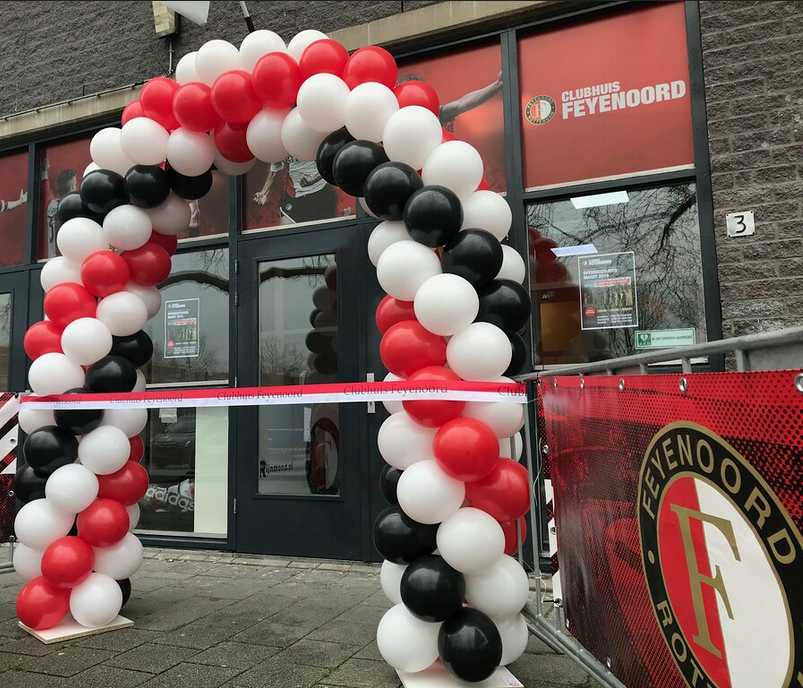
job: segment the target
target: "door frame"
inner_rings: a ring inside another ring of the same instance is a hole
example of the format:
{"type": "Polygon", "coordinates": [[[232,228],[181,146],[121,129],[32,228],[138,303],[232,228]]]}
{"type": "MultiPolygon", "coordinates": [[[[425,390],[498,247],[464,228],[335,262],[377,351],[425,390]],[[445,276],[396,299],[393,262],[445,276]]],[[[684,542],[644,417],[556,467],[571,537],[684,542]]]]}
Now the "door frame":
{"type": "MultiPolygon", "coordinates": [[[[38,287],[39,271],[18,270],[16,271],[3,271],[0,275],[0,292],[11,294],[12,313],[9,343],[9,355],[8,390],[0,390],[5,391],[21,392],[27,390],[27,378],[28,362],[23,343],[25,334],[37,304],[32,303],[28,296],[31,292],[31,282],[35,279],[38,287]]],[[[41,312],[41,303],[39,307],[41,312]]]]}

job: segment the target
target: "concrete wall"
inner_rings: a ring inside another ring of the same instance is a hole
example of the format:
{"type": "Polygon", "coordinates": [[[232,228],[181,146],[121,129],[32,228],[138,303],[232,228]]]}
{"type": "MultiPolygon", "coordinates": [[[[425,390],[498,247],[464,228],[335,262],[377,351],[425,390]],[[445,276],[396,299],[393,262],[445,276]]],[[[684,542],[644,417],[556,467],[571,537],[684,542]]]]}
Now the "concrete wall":
{"type": "Polygon", "coordinates": [[[723,335],[727,337],[800,325],[803,297],[803,97],[803,2],[756,2],[709,0],[700,3],[715,225],[723,316],[723,335]],[[725,214],[749,209],[755,212],[756,232],[753,237],[727,238],[725,228],[725,214]]]}

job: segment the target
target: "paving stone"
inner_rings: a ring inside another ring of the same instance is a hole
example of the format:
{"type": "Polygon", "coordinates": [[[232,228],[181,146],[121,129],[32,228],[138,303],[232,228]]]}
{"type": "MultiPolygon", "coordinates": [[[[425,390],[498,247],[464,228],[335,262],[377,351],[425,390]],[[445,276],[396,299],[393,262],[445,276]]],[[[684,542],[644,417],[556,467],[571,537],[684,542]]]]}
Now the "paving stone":
{"type": "Polygon", "coordinates": [[[288,568],[301,569],[317,569],[320,563],[314,562],[292,561],[287,564],[288,568]]]}
{"type": "Polygon", "coordinates": [[[192,588],[198,594],[212,598],[231,599],[243,599],[268,589],[267,585],[259,579],[244,579],[216,578],[205,576],[199,576],[197,580],[193,581],[192,588]]]}
{"type": "MultiPolygon", "coordinates": [[[[329,670],[324,668],[297,664],[287,661],[281,661],[274,657],[268,662],[258,665],[236,677],[233,685],[249,688],[281,687],[285,688],[308,688],[316,684],[330,674],[329,670]]],[[[371,688],[384,688],[383,684],[378,683],[371,688]]]]}
{"type": "Polygon", "coordinates": [[[389,609],[393,606],[392,604],[381,590],[375,592],[363,600],[364,604],[368,604],[373,606],[377,606],[385,609],[389,609]]]}
{"type": "Polygon", "coordinates": [[[148,643],[118,655],[106,661],[106,665],[156,674],[163,672],[197,654],[198,650],[187,648],[182,648],[154,643],[148,643]]]}
{"type": "MultiPolygon", "coordinates": [[[[31,657],[14,653],[0,652],[0,673],[4,672],[10,669],[22,667],[26,665],[31,661],[31,657]]],[[[2,679],[0,679],[0,684],[2,684],[2,679]]]]}
{"type": "Polygon", "coordinates": [[[71,676],[114,657],[114,653],[108,651],[72,646],[56,646],[56,651],[46,655],[30,659],[25,665],[25,671],[35,672],[64,677],[71,676]]]}
{"type": "Polygon", "coordinates": [[[311,583],[318,583],[333,586],[338,584],[343,578],[343,571],[322,570],[317,568],[310,570],[305,570],[299,573],[295,576],[294,580],[298,582],[311,583]]]}
{"type": "Polygon", "coordinates": [[[132,595],[142,594],[163,588],[171,584],[170,583],[169,579],[146,576],[136,575],[131,579],[132,587],[132,595]]]}
{"type": "MultiPolygon", "coordinates": [[[[377,661],[353,658],[344,663],[326,678],[326,685],[337,686],[345,686],[361,688],[391,687],[401,685],[398,676],[395,670],[383,661],[377,661]]],[[[534,686],[538,684],[525,684],[534,686]]]]}
{"type": "Polygon", "coordinates": [[[509,666],[509,670],[526,686],[534,686],[539,685],[543,682],[556,684],[562,686],[586,686],[589,678],[585,671],[572,660],[565,656],[550,654],[531,654],[525,653],[521,658],[509,666]]]}
{"type": "Polygon", "coordinates": [[[126,628],[111,632],[103,633],[76,640],[74,644],[80,647],[85,647],[122,653],[146,643],[152,642],[159,637],[159,633],[136,628],[126,628]]]}
{"type": "Polygon", "coordinates": [[[192,657],[192,663],[234,668],[247,669],[267,660],[281,651],[280,648],[236,642],[222,642],[192,657]]]}
{"type": "Polygon", "coordinates": [[[553,650],[535,636],[530,633],[525,651],[526,653],[541,654],[556,654],[553,650]]]}
{"type": "Polygon", "coordinates": [[[254,623],[262,621],[272,616],[282,610],[297,603],[300,598],[265,593],[253,596],[244,600],[238,601],[226,607],[225,612],[233,614],[238,614],[242,612],[252,614],[254,618],[254,623]]]}
{"type": "Polygon", "coordinates": [[[179,602],[167,605],[137,620],[137,626],[141,628],[151,630],[170,631],[192,622],[231,604],[232,600],[226,600],[198,599],[194,602],[179,602]]]}
{"type": "Polygon", "coordinates": [[[356,564],[351,567],[351,572],[357,573],[361,573],[370,574],[377,576],[379,575],[380,567],[378,566],[356,564]]]}
{"type": "Polygon", "coordinates": [[[229,668],[187,663],[182,663],[142,684],[143,687],[152,688],[174,688],[178,686],[190,686],[194,688],[217,688],[238,675],[243,670],[236,668],[229,668]]]}
{"type": "Polygon", "coordinates": [[[385,661],[378,649],[376,640],[373,640],[372,642],[362,648],[359,652],[355,654],[355,658],[362,659],[367,659],[381,661],[385,661]]]}
{"type": "Polygon", "coordinates": [[[376,626],[372,625],[352,622],[337,618],[326,623],[309,635],[309,639],[314,640],[322,640],[350,644],[360,644],[365,645],[375,638],[376,634],[376,626]]]}
{"type": "Polygon", "coordinates": [[[279,654],[275,659],[306,665],[323,667],[332,669],[340,665],[361,649],[361,645],[351,645],[322,641],[317,641],[304,638],[293,644],[279,654]]]}
{"type": "Polygon", "coordinates": [[[0,684],[4,688],[64,688],[66,682],[70,680],[63,677],[23,671],[10,670],[0,674],[0,684]]]}
{"type": "Polygon", "coordinates": [[[21,629],[17,628],[21,635],[4,643],[2,648],[4,652],[26,655],[39,656],[43,656],[56,652],[57,646],[44,644],[21,629]]]}
{"type": "Polygon", "coordinates": [[[151,674],[103,665],[98,665],[73,676],[66,682],[60,684],[61,688],[130,688],[141,684],[151,678],[151,674]]]}
{"type": "Polygon", "coordinates": [[[285,648],[301,639],[317,628],[317,624],[303,626],[296,624],[290,624],[276,623],[272,618],[255,625],[244,631],[230,637],[229,640],[236,642],[251,643],[280,648],[285,648]]]}
{"type": "Polygon", "coordinates": [[[336,571],[347,572],[351,569],[351,565],[345,564],[328,563],[324,563],[319,566],[319,570],[326,571],[336,571]]]}
{"type": "Polygon", "coordinates": [[[187,553],[179,556],[179,560],[184,561],[209,561],[211,557],[207,554],[197,553],[187,553]]]}
{"type": "Polygon", "coordinates": [[[353,622],[377,625],[386,612],[385,610],[379,607],[361,603],[348,609],[338,617],[338,619],[353,622]]]}
{"type": "MultiPolygon", "coordinates": [[[[18,639],[26,637],[29,637],[27,633],[20,628],[15,614],[14,616],[0,622],[0,638],[9,639],[18,639]]],[[[3,640],[4,645],[8,640],[3,640]]]]}

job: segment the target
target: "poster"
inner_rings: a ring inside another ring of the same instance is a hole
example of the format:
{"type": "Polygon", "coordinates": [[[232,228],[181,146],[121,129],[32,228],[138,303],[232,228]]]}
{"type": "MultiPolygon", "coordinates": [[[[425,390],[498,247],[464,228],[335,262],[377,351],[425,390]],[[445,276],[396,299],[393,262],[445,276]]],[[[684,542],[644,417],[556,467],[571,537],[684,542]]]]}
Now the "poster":
{"type": "Polygon", "coordinates": [[[635,252],[618,253],[587,256],[578,256],[578,271],[581,290],[581,325],[584,330],[638,327],[638,321],[635,264],[635,252]]]}
{"type": "Polygon", "coordinates": [[[6,155],[0,158],[0,267],[25,264],[25,246],[28,200],[28,151],[20,153],[6,155]]]}
{"type": "Polygon", "coordinates": [[[179,300],[168,300],[164,302],[165,314],[165,343],[164,358],[190,358],[199,356],[200,351],[199,340],[199,312],[200,298],[195,298],[179,300]]]}

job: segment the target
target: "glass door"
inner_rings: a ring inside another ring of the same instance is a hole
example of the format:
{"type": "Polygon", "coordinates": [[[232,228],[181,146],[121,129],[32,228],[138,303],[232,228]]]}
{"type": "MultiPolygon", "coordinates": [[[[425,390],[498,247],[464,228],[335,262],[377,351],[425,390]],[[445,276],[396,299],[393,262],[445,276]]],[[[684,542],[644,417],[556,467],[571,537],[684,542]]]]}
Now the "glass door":
{"type": "Polygon", "coordinates": [[[27,322],[28,299],[27,294],[27,273],[16,272],[0,274],[0,391],[24,391],[26,387],[26,359],[22,344],[27,322]]]}

